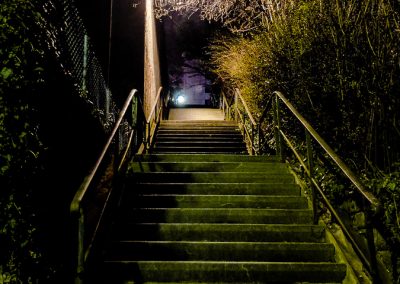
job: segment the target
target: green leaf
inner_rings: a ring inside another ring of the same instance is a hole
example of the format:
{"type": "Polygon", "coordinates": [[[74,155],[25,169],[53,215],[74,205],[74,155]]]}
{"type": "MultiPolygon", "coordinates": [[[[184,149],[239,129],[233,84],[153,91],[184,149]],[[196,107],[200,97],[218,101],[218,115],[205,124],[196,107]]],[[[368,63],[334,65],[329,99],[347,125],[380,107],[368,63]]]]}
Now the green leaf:
{"type": "Polygon", "coordinates": [[[1,77],[2,76],[4,80],[8,80],[6,79],[13,74],[13,73],[12,69],[5,67],[4,66],[0,72],[1,77]]]}

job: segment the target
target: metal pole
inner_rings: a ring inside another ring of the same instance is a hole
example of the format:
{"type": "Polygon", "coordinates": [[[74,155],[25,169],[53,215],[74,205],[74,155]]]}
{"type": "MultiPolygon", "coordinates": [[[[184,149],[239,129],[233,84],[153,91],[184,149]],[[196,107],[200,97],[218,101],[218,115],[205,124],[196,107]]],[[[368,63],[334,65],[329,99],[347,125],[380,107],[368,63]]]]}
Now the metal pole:
{"type": "Polygon", "coordinates": [[[236,91],[235,94],[235,121],[238,122],[238,95],[236,91]]]}
{"type": "Polygon", "coordinates": [[[314,218],[314,224],[318,224],[318,215],[317,198],[316,191],[312,181],[313,175],[313,157],[312,150],[311,137],[308,131],[306,129],[305,131],[306,138],[307,152],[308,166],[309,170],[310,180],[310,186],[312,197],[313,214],[314,218]]]}
{"type": "Polygon", "coordinates": [[[85,255],[84,240],[84,230],[85,232],[84,223],[84,213],[82,208],[79,209],[78,226],[78,245],[77,266],[77,274],[75,278],[75,284],[79,284],[83,283],[83,281],[81,277],[84,272],[85,255]]]}
{"type": "Polygon", "coordinates": [[[377,284],[382,283],[380,279],[379,274],[376,255],[376,248],[374,239],[374,235],[372,223],[372,213],[371,206],[369,206],[364,198],[363,199],[363,207],[365,214],[365,219],[366,235],[368,247],[369,255],[369,260],[371,275],[373,279],[373,283],[377,284]]]}
{"type": "Polygon", "coordinates": [[[275,104],[273,104],[274,108],[275,131],[275,135],[276,145],[277,154],[279,157],[282,162],[284,160],[283,155],[283,148],[281,135],[280,133],[281,129],[280,116],[279,97],[277,96],[275,96],[275,104]]]}
{"type": "Polygon", "coordinates": [[[255,125],[251,124],[251,138],[250,136],[251,142],[251,155],[254,155],[255,153],[254,146],[255,148],[254,137],[255,137],[254,134],[254,126],[255,125]]]}
{"type": "Polygon", "coordinates": [[[108,37],[109,35],[108,42],[108,53],[107,72],[107,80],[106,82],[109,87],[110,85],[110,81],[111,63],[111,58],[112,40],[112,36],[113,18],[113,6],[114,0],[110,0],[109,22],[109,30],[108,37]]]}
{"type": "Polygon", "coordinates": [[[83,64],[82,81],[82,90],[85,91],[86,91],[87,87],[87,74],[88,56],[88,37],[85,33],[84,37],[84,41],[83,58],[83,64]]]}

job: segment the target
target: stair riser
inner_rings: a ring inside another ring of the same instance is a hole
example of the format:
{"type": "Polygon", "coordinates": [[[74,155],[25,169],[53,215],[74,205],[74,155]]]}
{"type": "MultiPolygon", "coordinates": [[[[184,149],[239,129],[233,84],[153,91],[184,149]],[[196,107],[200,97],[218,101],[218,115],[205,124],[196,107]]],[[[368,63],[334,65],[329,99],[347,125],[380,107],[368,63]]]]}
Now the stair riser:
{"type": "Polygon", "coordinates": [[[218,130],[226,132],[227,131],[235,132],[241,130],[236,126],[229,126],[231,125],[223,126],[201,125],[191,126],[193,125],[169,125],[171,126],[161,125],[158,130],[161,131],[172,131],[191,130],[199,130],[203,131],[212,130],[218,130]]]}
{"type": "Polygon", "coordinates": [[[242,136],[238,135],[229,135],[231,136],[223,135],[218,136],[214,135],[201,135],[197,136],[189,135],[191,136],[181,135],[177,135],[175,136],[157,136],[156,140],[155,140],[157,143],[160,142],[177,141],[175,142],[189,142],[193,141],[200,142],[208,142],[208,141],[212,142],[216,141],[225,142],[239,142],[243,143],[243,139],[242,136]]]}
{"type": "Polygon", "coordinates": [[[138,193],[151,194],[182,194],[213,195],[265,195],[294,196],[300,196],[300,189],[298,185],[294,184],[258,183],[249,184],[247,183],[226,183],[222,184],[214,183],[205,183],[201,184],[191,183],[152,183],[134,184],[132,181],[132,184],[128,184],[126,191],[134,194],[138,193]]]}
{"type": "Polygon", "coordinates": [[[240,134],[240,131],[237,129],[238,130],[221,129],[202,129],[201,128],[197,129],[159,129],[157,133],[157,135],[163,135],[168,134],[166,135],[185,134],[191,134],[189,135],[196,134],[230,134],[228,135],[236,134],[240,134]]]}
{"type": "Polygon", "coordinates": [[[191,183],[212,183],[216,182],[225,183],[242,183],[250,181],[254,183],[271,183],[294,184],[294,179],[292,175],[286,174],[268,175],[268,176],[260,174],[254,173],[248,172],[250,173],[243,172],[239,173],[235,172],[231,173],[204,173],[200,172],[192,173],[180,173],[159,172],[155,173],[135,173],[135,176],[138,183],[147,182],[151,182],[166,183],[170,182],[191,183]]]}
{"type": "Polygon", "coordinates": [[[152,208],[150,209],[142,209],[122,211],[121,219],[124,218],[133,222],[146,223],[230,223],[253,224],[312,224],[313,218],[311,210],[291,209],[220,209],[209,208],[189,209],[174,209],[176,208],[164,209],[152,208]]]}
{"type": "Polygon", "coordinates": [[[131,163],[129,167],[134,173],[141,172],[253,172],[251,173],[257,172],[262,173],[266,175],[271,174],[281,174],[286,172],[289,173],[287,168],[285,164],[280,164],[276,165],[271,163],[216,163],[206,162],[170,163],[160,162],[156,163],[142,162],[136,163],[131,163]]]}
{"type": "Polygon", "coordinates": [[[195,141],[191,140],[193,141],[182,141],[184,142],[176,141],[158,141],[153,149],[156,149],[166,147],[193,147],[197,148],[202,147],[229,147],[244,148],[245,144],[241,141],[237,142],[231,141],[195,141]]]}
{"type": "Polygon", "coordinates": [[[210,154],[211,155],[198,155],[176,154],[159,154],[157,155],[138,155],[134,157],[134,161],[153,162],[217,162],[240,162],[265,163],[269,162],[274,163],[278,162],[278,157],[274,156],[260,156],[238,155],[210,154]]]}
{"type": "Polygon", "coordinates": [[[334,246],[329,244],[309,243],[257,243],[253,242],[249,243],[237,242],[238,243],[226,242],[149,242],[127,241],[125,242],[114,242],[110,250],[112,254],[105,256],[107,260],[197,260],[234,261],[262,261],[295,262],[329,262],[334,260],[334,246]]]}
{"type": "Polygon", "coordinates": [[[160,125],[161,127],[165,126],[182,125],[182,126],[187,125],[191,126],[196,125],[204,126],[205,125],[226,126],[237,126],[237,123],[233,121],[219,120],[203,120],[189,121],[171,120],[163,120],[165,121],[161,121],[160,125]]]}
{"type": "Polygon", "coordinates": [[[325,231],[323,227],[314,225],[283,225],[275,224],[271,225],[259,224],[183,224],[169,224],[165,223],[157,224],[129,224],[129,223],[117,229],[116,232],[121,240],[144,240],[177,241],[185,240],[190,241],[221,241],[232,242],[236,241],[245,242],[311,242],[323,242],[325,239],[325,231]]]}
{"type": "Polygon", "coordinates": [[[267,208],[278,209],[306,209],[308,205],[306,198],[294,197],[280,197],[248,196],[190,196],[184,195],[162,196],[156,196],[152,195],[146,196],[139,196],[125,195],[126,197],[121,206],[127,207],[162,208],[256,208],[263,209],[267,208]]]}
{"type": "Polygon", "coordinates": [[[307,264],[301,263],[266,263],[240,262],[236,263],[206,262],[171,262],[134,261],[130,262],[105,262],[108,271],[117,278],[136,281],[141,284],[144,281],[178,281],[211,282],[257,282],[265,283],[300,282],[340,282],[343,278],[346,272],[346,266],[338,264],[316,263],[307,264]]]}
{"type": "Polygon", "coordinates": [[[152,151],[152,153],[156,154],[165,153],[174,153],[176,154],[181,153],[202,154],[222,153],[231,154],[242,154],[247,153],[247,149],[244,147],[240,148],[234,147],[216,147],[212,146],[208,147],[207,146],[201,147],[190,147],[192,146],[184,147],[167,147],[161,146],[159,147],[155,147],[152,151]]]}

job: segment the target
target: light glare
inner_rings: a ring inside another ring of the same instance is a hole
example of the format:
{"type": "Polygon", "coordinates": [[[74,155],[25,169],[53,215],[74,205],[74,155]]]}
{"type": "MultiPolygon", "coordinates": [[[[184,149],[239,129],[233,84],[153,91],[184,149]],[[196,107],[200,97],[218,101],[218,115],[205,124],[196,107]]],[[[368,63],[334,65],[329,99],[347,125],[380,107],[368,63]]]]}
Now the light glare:
{"type": "Polygon", "coordinates": [[[179,104],[183,104],[185,101],[185,97],[181,95],[180,94],[177,98],[177,103],[179,104]]]}

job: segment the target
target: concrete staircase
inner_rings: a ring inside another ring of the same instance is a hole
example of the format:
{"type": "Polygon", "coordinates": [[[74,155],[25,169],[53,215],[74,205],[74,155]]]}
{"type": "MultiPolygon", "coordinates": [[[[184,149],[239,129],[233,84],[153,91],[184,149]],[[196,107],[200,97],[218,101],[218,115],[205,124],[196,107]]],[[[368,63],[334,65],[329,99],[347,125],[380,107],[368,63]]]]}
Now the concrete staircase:
{"type": "Polygon", "coordinates": [[[152,153],[194,153],[198,154],[215,153],[229,153],[234,154],[247,153],[246,145],[243,141],[243,138],[237,124],[234,122],[218,120],[220,121],[174,121],[169,120],[165,121],[162,121],[158,130],[154,146],[152,149],[152,153]]]}
{"type": "MultiPolygon", "coordinates": [[[[195,154],[191,152],[210,153],[213,149],[204,141],[199,148],[191,148],[185,143],[178,143],[173,146],[165,145],[164,140],[173,143],[172,135],[180,141],[196,142],[205,140],[207,130],[200,136],[198,131],[194,134],[197,139],[191,139],[186,134],[189,124],[172,122],[164,123],[158,134],[154,149],[158,154],[138,156],[132,161],[128,170],[126,185],[112,231],[111,238],[95,268],[95,283],[341,283],[346,274],[346,266],[335,261],[334,247],[325,241],[325,227],[312,224],[313,214],[307,199],[301,195],[300,189],[286,165],[271,157],[223,154],[195,154]],[[193,154],[170,154],[179,151],[193,154]]],[[[236,127],[227,122],[227,127],[236,131],[236,127]]],[[[207,126],[202,122],[202,127],[216,127],[213,123],[207,126]]],[[[207,134],[214,138],[218,131],[207,134]]],[[[236,153],[241,151],[229,149],[229,153],[236,153]]],[[[224,152],[222,144],[217,152],[224,152]]]]}

